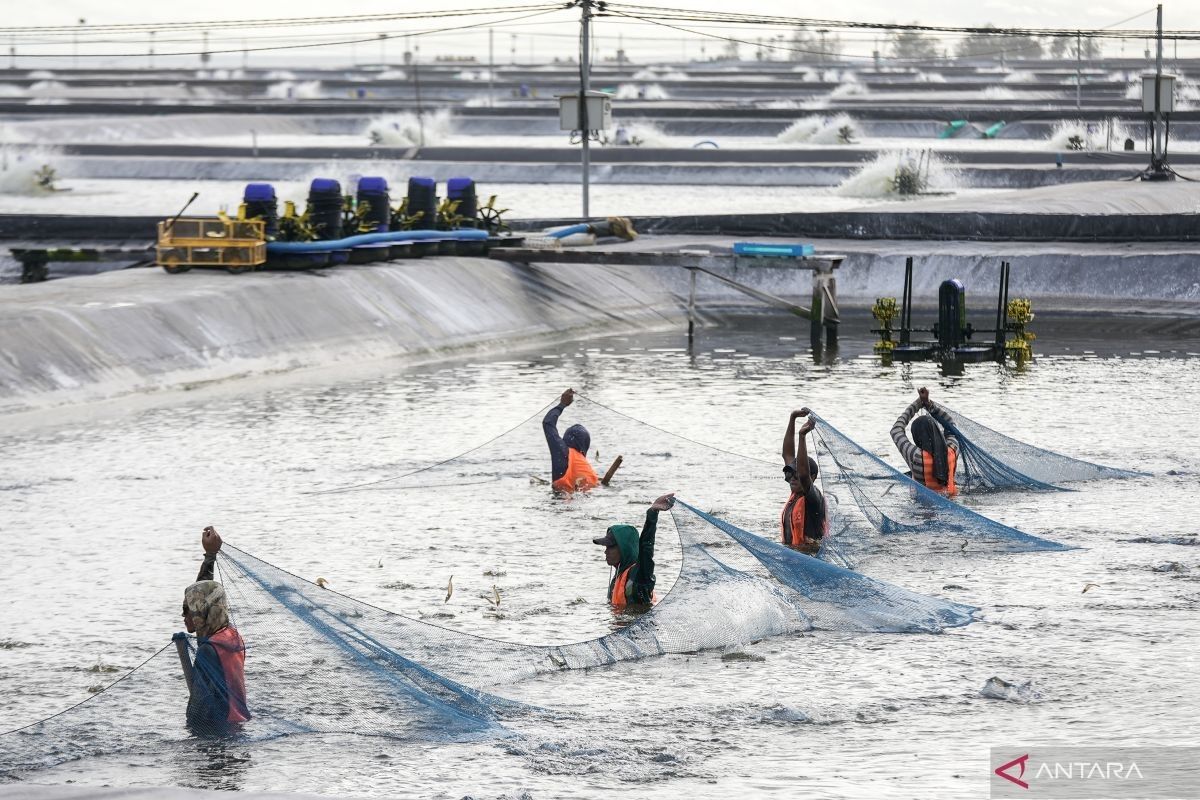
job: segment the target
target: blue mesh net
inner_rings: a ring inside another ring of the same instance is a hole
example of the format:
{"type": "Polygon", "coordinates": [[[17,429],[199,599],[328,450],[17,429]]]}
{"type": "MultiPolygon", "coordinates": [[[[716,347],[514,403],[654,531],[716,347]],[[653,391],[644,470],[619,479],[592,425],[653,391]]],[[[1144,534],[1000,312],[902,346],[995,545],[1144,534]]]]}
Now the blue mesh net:
{"type": "Polygon", "coordinates": [[[818,423],[814,431],[820,443],[820,455],[834,467],[821,475],[827,495],[853,498],[854,504],[839,503],[830,514],[830,533],[821,553],[824,558],[854,565],[871,556],[910,553],[915,549],[925,556],[941,553],[1019,552],[1074,549],[1066,545],[1026,533],[983,516],[915,481],[836,429],[825,420],[815,415],[818,423]]]}
{"type": "MultiPolygon", "coordinates": [[[[369,734],[421,741],[454,741],[510,734],[504,722],[529,713],[546,713],[495,695],[490,688],[539,674],[592,667],[655,655],[734,647],[775,635],[814,630],[846,632],[937,632],[972,621],[972,608],[910,592],[790,551],[683,503],[667,518],[675,521],[681,547],[681,568],[673,586],[653,609],[608,635],[570,644],[538,646],[481,637],[392,613],[313,584],[227,544],[218,565],[234,614],[233,622],[247,642],[246,681],[251,718],[233,734],[241,742],[305,732],[369,734]]],[[[62,714],[0,737],[0,774],[11,775],[77,758],[132,749],[156,749],[193,738],[183,722],[187,692],[176,650],[169,646],[97,695],[62,714]]]]}
{"type": "Polygon", "coordinates": [[[1143,473],[1104,466],[1072,458],[1013,439],[947,408],[954,422],[949,427],[960,441],[959,460],[963,475],[959,485],[971,489],[990,489],[1023,488],[1051,490],[1061,488],[1059,484],[1071,482],[1135,477],[1143,473]]]}
{"type": "MultiPolygon", "coordinates": [[[[426,533],[408,528],[396,534],[452,549],[463,573],[497,564],[498,543],[537,540],[541,592],[565,598],[585,594],[602,603],[608,578],[600,553],[589,541],[614,522],[640,523],[647,501],[673,486],[662,485],[666,474],[706,502],[681,503],[661,517],[655,554],[661,601],[645,615],[614,618],[615,630],[568,644],[535,644],[482,636],[392,612],[322,587],[226,543],[217,566],[245,645],[247,698],[252,717],[235,735],[244,742],[297,733],[368,734],[420,741],[448,741],[512,735],[513,722],[528,714],[553,714],[505,699],[501,687],[540,674],[594,667],[661,654],[736,647],[765,637],[805,631],[934,633],[971,622],[973,608],[911,592],[785,548],[776,542],[779,510],[788,495],[777,462],[744,457],[687,440],[594,404],[582,403],[563,422],[586,421],[594,448],[626,457],[613,485],[567,499],[552,495],[545,484],[549,458],[539,415],[467,453],[395,478],[371,475],[351,492],[325,493],[305,514],[356,515],[377,504],[393,514],[399,501],[428,521],[463,519],[463,493],[446,488],[468,486],[473,507],[489,509],[485,539],[474,525],[448,524],[426,533]],[[731,497],[725,487],[744,483],[747,472],[762,475],[761,488],[731,497]]],[[[187,693],[177,652],[169,645],[122,679],[62,714],[0,737],[0,775],[96,754],[197,744],[184,721],[187,693]]],[[[824,556],[833,559],[859,540],[851,533],[864,525],[853,504],[838,503],[844,482],[834,468],[826,481],[831,525],[824,556]]],[[[915,504],[904,489],[904,506],[915,504]]],[[[832,451],[820,455],[830,467],[832,451]]]]}

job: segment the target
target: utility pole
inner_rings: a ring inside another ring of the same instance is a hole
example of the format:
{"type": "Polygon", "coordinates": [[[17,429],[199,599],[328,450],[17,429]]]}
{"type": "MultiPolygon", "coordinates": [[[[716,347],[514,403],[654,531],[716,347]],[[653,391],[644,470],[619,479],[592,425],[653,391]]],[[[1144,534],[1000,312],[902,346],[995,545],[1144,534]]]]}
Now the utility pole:
{"type": "Polygon", "coordinates": [[[412,65],[413,69],[416,107],[416,113],[418,124],[418,147],[424,147],[425,143],[424,137],[423,116],[421,90],[419,76],[419,43],[413,46],[413,60],[412,65]]]}
{"type": "Polygon", "coordinates": [[[1157,44],[1156,65],[1154,89],[1155,94],[1154,107],[1154,154],[1152,158],[1152,169],[1159,172],[1165,159],[1163,136],[1164,124],[1161,107],[1161,92],[1163,52],[1162,29],[1163,23],[1162,6],[1160,3],[1157,7],[1157,44]]]}
{"type": "Polygon", "coordinates": [[[202,31],[202,50],[200,57],[201,66],[206,67],[211,57],[209,50],[209,41],[208,43],[209,32],[205,30],[206,31],[202,31]]]}
{"type": "Polygon", "coordinates": [[[1079,31],[1075,31],[1075,109],[1077,113],[1080,108],[1082,102],[1081,95],[1084,82],[1084,35],[1079,31]]]}
{"type": "Polygon", "coordinates": [[[488,106],[492,107],[494,103],[494,74],[495,70],[494,53],[494,29],[489,28],[488,33],[488,106]]]}
{"type": "Polygon", "coordinates": [[[589,187],[590,159],[590,126],[587,110],[587,97],[590,87],[590,30],[592,15],[592,0],[579,0],[581,11],[581,30],[579,120],[582,149],[581,153],[582,189],[582,215],[584,219],[590,218],[589,187]]]}
{"type": "Polygon", "coordinates": [[[386,67],[386,45],[388,34],[381,32],[378,36],[380,44],[380,61],[381,67],[386,67]]]}
{"type": "MultiPolygon", "coordinates": [[[[73,68],[78,68],[78,30],[76,30],[73,35],[73,68]]],[[[78,21],[79,26],[83,26],[87,23],[85,18],[79,18],[78,21]]]]}
{"type": "Polygon", "coordinates": [[[155,31],[151,30],[148,35],[149,37],[148,58],[149,68],[154,69],[154,60],[155,50],[154,43],[155,31]]]}

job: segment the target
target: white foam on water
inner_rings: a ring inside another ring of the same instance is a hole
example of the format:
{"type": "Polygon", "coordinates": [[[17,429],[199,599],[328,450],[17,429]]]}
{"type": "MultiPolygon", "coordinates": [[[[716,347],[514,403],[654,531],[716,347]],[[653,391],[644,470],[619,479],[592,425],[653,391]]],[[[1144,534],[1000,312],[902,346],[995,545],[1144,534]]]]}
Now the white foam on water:
{"type": "Polygon", "coordinates": [[[855,121],[848,114],[842,113],[829,117],[811,115],[796,121],[776,137],[780,143],[830,144],[846,144],[859,141],[861,133],[855,121]],[[848,132],[850,141],[844,141],[848,132]]]}
{"type": "Polygon", "coordinates": [[[445,143],[453,128],[451,113],[445,109],[440,109],[432,113],[424,114],[419,120],[416,114],[409,112],[385,115],[372,120],[368,125],[365,132],[370,144],[381,146],[400,147],[431,146],[445,143]]]}
{"type": "Polygon", "coordinates": [[[14,195],[23,196],[52,194],[53,190],[44,183],[45,170],[56,170],[62,156],[61,151],[53,147],[37,146],[32,147],[9,144],[0,144],[0,195],[14,195]]]}
{"type": "Polygon", "coordinates": [[[639,70],[633,74],[633,80],[664,80],[679,81],[688,80],[689,76],[685,73],[676,69],[665,67],[650,66],[639,70]]]}
{"type": "Polygon", "coordinates": [[[1047,150],[1071,150],[1080,149],[1088,151],[1123,151],[1123,143],[1128,138],[1132,138],[1136,144],[1140,141],[1140,137],[1134,135],[1121,120],[1114,118],[1105,121],[1095,122],[1087,122],[1080,120],[1068,120],[1057,122],[1047,143],[1047,150]],[[1077,138],[1083,147],[1073,147],[1072,138],[1077,138]]]}
{"type": "Polygon", "coordinates": [[[615,98],[626,100],[633,99],[662,100],[669,99],[670,95],[660,84],[647,84],[643,85],[628,83],[623,83],[618,85],[615,98]]]}
{"type": "MultiPolygon", "coordinates": [[[[1003,79],[1004,83],[1030,83],[1036,81],[1036,77],[1032,72],[1021,70],[1013,70],[1006,73],[1003,79]]],[[[986,70],[979,70],[979,72],[986,72],[986,70]]]]}
{"type": "Polygon", "coordinates": [[[931,151],[896,150],[881,153],[873,160],[865,164],[840,184],[835,190],[837,195],[870,198],[890,198],[902,196],[896,184],[897,173],[904,168],[915,170],[921,177],[922,193],[941,192],[953,192],[965,185],[962,176],[943,159],[931,151]]]}
{"type": "Polygon", "coordinates": [[[832,99],[836,99],[855,96],[863,96],[870,93],[868,87],[849,76],[852,79],[844,79],[842,83],[831,92],[829,96],[832,99]]]}
{"type": "Polygon", "coordinates": [[[322,86],[320,81],[305,81],[301,82],[283,81],[267,87],[266,96],[275,99],[316,99],[322,97],[322,86]]]}
{"type": "Polygon", "coordinates": [[[1006,87],[993,85],[985,88],[981,94],[982,98],[990,100],[1013,100],[1017,95],[1010,89],[1006,87]]]}

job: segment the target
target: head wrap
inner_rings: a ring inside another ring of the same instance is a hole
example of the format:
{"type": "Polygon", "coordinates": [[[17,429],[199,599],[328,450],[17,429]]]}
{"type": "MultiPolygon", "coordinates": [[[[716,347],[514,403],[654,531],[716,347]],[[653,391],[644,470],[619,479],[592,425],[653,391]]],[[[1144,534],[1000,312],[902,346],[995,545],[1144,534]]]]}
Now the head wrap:
{"type": "Polygon", "coordinates": [[[940,426],[929,415],[920,415],[912,423],[913,440],[919,448],[933,457],[934,469],[934,476],[940,484],[947,484],[949,476],[948,456],[946,440],[940,426]]]}
{"type": "Polygon", "coordinates": [[[574,424],[567,428],[563,435],[563,441],[565,445],[585,455],[590,446],[590,435],[586,427],[580,424],[574,424]]]}
{"type": "Polygon", "coordinates": [[[194,583],[185,590],[184,603],[193,619],[193,623],[198,637],[209,637],[229,624],[229,611],[225,592],[221,584],[215,581],[209,580],[194,583]]]}

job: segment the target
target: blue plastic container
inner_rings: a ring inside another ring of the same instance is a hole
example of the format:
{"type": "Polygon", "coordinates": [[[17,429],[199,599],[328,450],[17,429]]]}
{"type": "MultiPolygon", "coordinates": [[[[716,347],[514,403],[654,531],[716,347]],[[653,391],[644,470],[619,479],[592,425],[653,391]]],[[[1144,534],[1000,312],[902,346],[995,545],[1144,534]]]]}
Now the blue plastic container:
{"type": "Polygon", "coordinates": [[[733,251],[735,255],[762,257],[800,257],[811,256],[816,252],[812,244],[775,244],[744,242],[738,242],[733,244],[733,251]]]}

